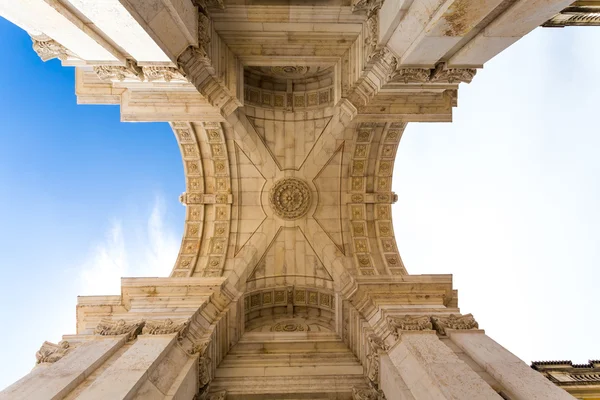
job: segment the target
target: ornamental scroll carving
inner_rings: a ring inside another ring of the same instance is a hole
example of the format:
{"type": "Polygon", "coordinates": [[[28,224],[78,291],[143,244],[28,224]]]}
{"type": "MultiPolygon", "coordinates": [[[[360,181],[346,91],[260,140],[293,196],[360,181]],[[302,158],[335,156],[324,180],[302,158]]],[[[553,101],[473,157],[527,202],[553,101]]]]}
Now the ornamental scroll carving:
{"type": "Polygon", "coordinates": [[[447,68],[445,63],[438,63],[434,69],[422,68],[406,68],[398,65],[398,60],[394,58],[389,79],[391,82],[410,83],[461,83],[470,83],[478,70],[471,68],[447,68]]]}
{"type": "Polygon", "coordinates": [[[370,351],[367,357],[367,376],[371,383],[373,387],[378,388],[379,386],[379,368],[380,360],[379,351],[387,351],[389,347],[380,337],[374,334],[370,334],[367,338],[368,343],[370,351]]]}
{"type": "Polygon", "coordinates": [[[385,396],[382,390],[368,389],[364,389],[352,388],[352,400],[385,400],[385,396]]]}
{"type": "Polygon", "coordinates": [[[98,335],[105,336],[126,335],[127,340],[131,340],[135,339],[140,332],[144,324],[144,320],[132,321],[126,322],[124,319],[116,320],[105,318],[104,317],[95,329],[94,333],[98,335]]]}
{"type": "Polygon", "coordinates": [[[32,36],[33,46],[32,44],[33,49],[44,62],[52,59],[57,58],[62,61],[64,61],[71,57],[80,58],[59,43],[49,37],[45,35],[40,35],[38,36],[32,36]]]}
{"type": "Polygon", "coordinates": [[[53,363],[59,360],[69,352],[73,347],[66,341],[62,341],[57,344],[45,341],[38,351],[36,352],[36,356],[37,364],[46,363],[53,363]]]}
{"type": "Polygon", "coordinates": [[[431,317],[431,320],[436,331],[441,335],[446,335],[446,329],[466,330],[475,329],[479,328],[478,324],[471,313],[463,316],[452,314],[446,317],[431,317]]]}
{"type": "Polygon", "coordinates": [[[131,60],[127,60],[125,66],[103,65],[98,66],[94,66],[94,70],[100,79],[104,80],[117,81],[122,81],[126,79],[132,79],[140,81],[144,81],[144,76],[143,72],[141,68],[137,66],[135,62],[131,60]]]}
{"type": "Polygon", "coordinates": [[[142,68],[143,74],[148,81],[158,81],[162,80],[166,82],[177,81],[187,81],[187,80],[183,73],[179,69],[171,67],[151,66],[143,66],[142,68]]]}
{"type": "Polygon", "coordinates": [[[287,220],[293,220],[298,219],[306,215],[310,207],[312,200],[311,190],[307,183],[299,178],[289,177],[277,181],[271,189],[269,195],[269,202],[275,214],[281,218],[287,220]]]}
{"type": "Polygon", "coordinates": [[[397,341],[400,335],[400,331],[417,331],[432,330],[433,328],[431,321],[429,316],[413,316],[407,315],[402,317],[394,316],[389,316],[387,319],[388,328],[394,336],[397,341]]]}
{"type": "Polygon", "coordinates": [[[185,335],[188,329],[189,325],[189,320],[175,321],[168,319],[165,320],[159,320],[147,321],[144,325],[142,330],[142,334],[155,335],[163,335],[177,333],[179,338],[185,335]]]}

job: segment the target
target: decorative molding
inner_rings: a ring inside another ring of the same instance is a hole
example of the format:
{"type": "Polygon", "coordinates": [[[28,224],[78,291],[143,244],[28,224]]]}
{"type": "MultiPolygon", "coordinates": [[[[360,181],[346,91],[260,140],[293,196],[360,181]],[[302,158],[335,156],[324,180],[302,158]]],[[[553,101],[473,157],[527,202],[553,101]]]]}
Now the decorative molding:
{"type": "Polygon", "coordinates": [[[208,8],[217,8],[222,10],[226,8],[225,7],[224,0],[192,0],[192,3],[198,7],[201,7],[204,11],[208,8]]]}
{"type": "Polygon", "coordinates": [[[62,341],[57,344],[45,341],[38,351],[36,352],[36,356],[37,364],[46,363],[53,363],[59,360],[67,354],[73,347],[66,341],[62,341]]]}
{"type": "Polygon", "coordinates": [[[392,72],[389,77],[389,82],[412,83],[462,83],[470,83],[478,70],[471,68],[446,68],[446,64],[442,62],[436,65],[435,69],[406,67],[398,66],[398,60],[394,57],[392,72]]]}
{"type": "Polygon", "coordinates": [[[472,315],[473,314],[467,314],[463,316],[452,314],[446,317],[441,316],[437,316],[431,317],[431,320],[435,329],[438,333],[442,335],[446,335],[446,329],[464,330],[477,329],[479,328],[478,324],[472,315]]]}
{"type": "Polygon", "coordinates": [[[127,60],[125,66],[103,65],[94,66],[93,68],[96,73],[100,79],[110,81],[123,81],[127,79],[142,81],[144,80],[144,74],[142,68],[138,67],[133,60],[127,60]]]}
{"type": "Polygon", "coordinates": [[[143,66],[142,68],[143,74],[147,81],[151,82],[158,81],[163,81],[167,82],[176,81],[181,81],[188,82],[183,72],[176,68],[163,66],[143,66]]]}
{"type": "Polygon", "coordinates": [[[275,324],[271,327],[270,331],[275,332],[305,332],[310,331],[310,327],[306,324],[298,323],[294,321],[283,321],[275,324]]]}
{"type": "Polygon", "coordinates": [[[389,347],[380,337],[374,334],[370,334],[367,338],[368,345],[370,350],[366,357],[367,359],[367,377],[370,381],[373,387],[378,388],[379,386],[379,368],[380,360],[379,353],[387,351],[389,347]]]}
{"type": "Polygon", "coordinates": [[[32,46],[34,51],[36,52],[41,59],[45,62],[52,59],[57,58],[62,61],[65,61],[69,58],[79,58],[79,57],[56,41],[45,35],[41,35],[37,36],[32,36],[31,38],[33,42],[32,46]]]}
{"type": "Polygon", "coordinates": [[[293,177],[286,177],[275,182],[269,193],[269,204],[276,215],[285,220],[295,220],[304,217],[307,213],[312,203],[312,191],[306,182],[301,179],[293,177]]]}
{"type": "Polygon", "coordinates": [[[383,392],[384,391],[373,389],[374,388],[364,389],[352,388],[352,400],[385,400],[385,396],[383,392]]]}
{"type": "Polygon", "coordinates": [[[142,334],[153,335],[163,335],[177,333],[179,338],[180,337],[184,336],[188,329],[190,321],[188,320],[174,321],[170,319],[163,320],[147,320],[144,325],[142,329],[142,334]]]}
{"type": "Polygon", "coordinates": [[[415,316],[407,315],[402,317],[398,316],[387,316],[387,322],[388,328],[397,341],[400,336],[400,331],[419,331],[432,330],[433,328],[431,321],[429,316],[415,316]]]}
{"type": "Polygon", "coordinates": [[[477,70],[473,68],[446,68],[446,64],[442,62],[442,63],[437,64],[435,69],[433,69],[430,77],[429,81],[433,83],[443,82],[454,83],[470,83],[477,72],[477,70]]]}
{"type": "Polygon", "coordinates": [[[575,4],[566,8],[546,22],[541,26],[546,27],[555,27],[578,26],[600,26],[600,4],[596,5],[575,5],[575,4]]]}
{"type": "Polygon", "coordinates": [[[224,194],[204,193],[190,193],[184,192],[179,196],[179,200],[181,204],[185,206],[197,204],[233,204],[233,195],[225,193],[224,194]]]}
{"type": "Polygon", "coordinates": [[[125,320],[121,319],[117,320],[113,320],[108,318],[103,318],[97,326],[93,332],[98,335],[105,336],[126,335],[127,340],[135,339],[141,330],[145,322],[142,320],[126,322],[125,320]]]}

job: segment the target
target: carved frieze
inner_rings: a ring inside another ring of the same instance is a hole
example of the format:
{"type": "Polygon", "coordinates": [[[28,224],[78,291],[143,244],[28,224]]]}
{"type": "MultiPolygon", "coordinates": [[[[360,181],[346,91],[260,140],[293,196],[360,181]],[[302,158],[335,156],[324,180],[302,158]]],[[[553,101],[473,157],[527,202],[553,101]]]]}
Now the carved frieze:
{"type": "Polygon", "coordinates": [[[100,322],[95,329],[94,333],[98,335],[105,336],[126,335],[128,340],[135,339],[141,330],[144,324],[144,320],[132,321],[126,321],[122,319],[117,320],[113,320],[108,318],[103,318],[100,322]]]}
{"type": "Polygon", "coordinates": [[[143,74],[148,81],[163,81],[167,82],[176,81],[187,81],[184,75],[179,69],[171,67],[155,66],[143,66],[142,68],[143,74]]]}
{"type": "Polygon", "coordinates": [[[37,364],[44,363],[53,363],[59,360],[69,352],[73,347],[66,341],[62,341],[57,344],[45,341],[40,348],[36,353],[37,364]]]}
{"type": "Polygon", "coordinates": [[[369,346],[369,353],[367,356],[367,376],[371,383],[375,388],[379,387],[379,365],[380,361],[379,352],[382,351],[384,352],[388,350],[388,345],[378,336],[374,334],[370,334],[367,339],[369,346]]]}
{"type": "Polygon", "coordinates": [[[175,321],[168,319],[163,320],[152,320],[146,321],[142,329],[142,334],[155,335],[161,335],[177,333],[179,337],[185,335],[189,325],[189,320],[175,321]]]}
{"type": "Polygon", "coordinates": [[[446,329],[466,330],[479,328],[478,324],[471,313],[463,316],[452,314],[448,315],[450,316],[444,317],[440,316],[430,317],[434,327],[438,333],[442,335],[446,335],[446,329]]]}
{"type": "Polygon", "coordinates": [[[76,55],[56,41],[45,35],[41,35],[37,36],[32,36],[33,46],[32,44],[33,49],[44,62],[52,59],[57,58],[62,61],[66,60],[70,57],[74,57],[78,58],[76,55]]]}
{"type": "Polygon", "coordinates": [[[471,68],[446,68],[446,63],[439,63],[434,69],[424,68],[415,68],[398,66],[397,58],[392,64],[394,67],[389,77],[389,82],[412,83],[462,83],[470,83],[478,70],[471,68]]]}
{"type": "Polygon", "coordinates": [[[430,82],[438,82],[459,83],[463,82],[466,83],[470,83],[475,75],[477,70],[473,68],[446,68],[446,63],[439,63],[433,71],[430,78],[430,82]]]}
{"type": "Polygon", "coordinates": [[[408,315],[404,316],[387,316],[387,322],[388,328],[398,341],[400,334],[401,331],[417,331],[432,330],[433,328],[431,321],[429,316],[415,316],[408,315]]]}
{"type": "Polygon", "coordinates": [[[122,81],[126,79],[131,79],[140,81],[144,81],[144,74],[141,68],[137,66],[133,60],[127,60],[125,66],[105,65],[94,66],[94,70],[100,79],[104,80],[113,81],[122,81]]]}
{"type": "Polygon", "coordinates": [[[352,388],[352,400],[385,400],[385,396],[383,391],[370,388],[368,389],[364,389],[352,388]]]}

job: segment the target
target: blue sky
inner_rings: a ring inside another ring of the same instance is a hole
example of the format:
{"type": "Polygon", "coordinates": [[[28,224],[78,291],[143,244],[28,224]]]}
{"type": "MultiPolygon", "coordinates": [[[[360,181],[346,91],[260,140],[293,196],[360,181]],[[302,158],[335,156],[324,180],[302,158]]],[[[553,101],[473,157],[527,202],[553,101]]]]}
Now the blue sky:
{"type": "MultiPolygon", "coordinates": [[[[600,329],[600,318],[596,317],[600,254],[600,173],[598,108],[600,84],[595,77],[600,66],[600,28],[538,29],[481,69],[470,86],[462,84],[453,124],[410,124],[402,139],[396,163],[393,189],[401,197],[394,207],[396,237],[401,254],[410,274],[453,273],[463,313],[472,312],[488,334],[524,360],[571,359],[580,363],[600,356],[595,336],[600,329]]],[[[44,340],[58,341],[62,333],[74,333],[76,296],[83,294],[117,294],[120,276],[167,276],[174,262],[183,226],[184,209],[177,200],[184,187],[180,154],[168,124],[120,123],[118,106],[77,106],[74,91],[74,69],[61,67],[56,59],[43,64],[32,49],[28,34],[0,18],[0,35],[3,39],[0,67],[0,139],[0,319],[6,328],[0,330],[0,359],[9,361],[0,363],[0,390],[28,372],[34,366],[35,353],[44,340]]]]}

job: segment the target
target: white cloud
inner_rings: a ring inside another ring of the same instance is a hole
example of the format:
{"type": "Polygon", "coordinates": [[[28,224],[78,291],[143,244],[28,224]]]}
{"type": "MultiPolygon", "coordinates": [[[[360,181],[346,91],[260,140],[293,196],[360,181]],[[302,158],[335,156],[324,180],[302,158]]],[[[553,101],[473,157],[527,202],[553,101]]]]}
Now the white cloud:
{"type": "Polygon", "coordinates": [[[130,229],[124,230],[123,226],[128,226],[129,220],[116,219],[111,222],[111,226],[102,242],[97,245],[89,255],[80,274],[81,295],[104,295],[120,293],[120,278],[124,277],[147,276],[167,277],[171,271],[179,249],[179,241],[173,230],[165,224],[166,209],[162,196],[156,196],[145,226],[135,221],[130,229]]]}

